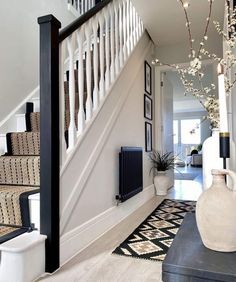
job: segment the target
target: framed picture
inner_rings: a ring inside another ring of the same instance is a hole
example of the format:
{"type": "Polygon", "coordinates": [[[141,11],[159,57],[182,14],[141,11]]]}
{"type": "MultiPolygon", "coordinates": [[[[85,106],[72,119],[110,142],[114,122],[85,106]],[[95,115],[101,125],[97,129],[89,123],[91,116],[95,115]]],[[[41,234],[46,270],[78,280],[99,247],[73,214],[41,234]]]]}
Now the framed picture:
{"type": "Polygon", "coordinates": [[[146,95],[144,93],[144,117],[150,120],[152,120],[152,99],[146,95]]]}
{"type": "Polygon", "coordinates": [[[151,85],[152,87],[152,79],[151,66],[147,63],[149,62],[145,61],[144,66],[145,83],[145,89],[144,89],[146,93],[148,93],[150,95],[152,94],[151,87],[152,89],[151,85]]]}
{"type": "Polygon", "coordinates": [[[148,122],[145,122],[145,151],[148,152],[152,151],[152,124],[148,122]]]}

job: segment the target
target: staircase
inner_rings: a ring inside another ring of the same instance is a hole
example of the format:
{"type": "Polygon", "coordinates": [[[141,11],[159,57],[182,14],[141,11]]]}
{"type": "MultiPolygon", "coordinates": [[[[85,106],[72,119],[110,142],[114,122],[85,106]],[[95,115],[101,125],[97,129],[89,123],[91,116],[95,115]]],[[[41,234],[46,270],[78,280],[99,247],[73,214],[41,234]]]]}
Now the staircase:
{"type": "Polygon", "coordinates": [[[0,157],[0,231],[0,244],[22,233],[32,230],[34,226],[31,225],[28,198],[31,195],[39,192],[40,180],[40,164],[39,153],[40,149],[39,142],[39,132],[14,132],[6,134],[7,142],[7,150],[6,154],[0,157]]]}
{"type": "MultiPolygon", "coordinates": [[[[29,196],[40,192],[40,233],[47,235],[46,248],[46,272],[54,272],[60,265],[59,259],[60,227],[65,228],[67,206],[60,207],[59,199],[65,188],[61,180],[71,166],[71,160],[101,111],[116,81],[140,38],[143,33],[143,25],[130,0],[104,0],[59,33],[60,23],[56,18],[51,15],[39,18],[41,40],[40,45],[41,52],[40,65],[40,112],[28,111],[25,115],[26,132],[10,132],[6,134],[7,144],[7,153],[0,158],[0,244],[18,235],[34,230],[34,225],[30,216],[29,201],[29,196]],[[61,212],[61,221],[59,216],[61,212]]],[[[69,208],[72,210],[74,203],[69,208]]],[[[35,227],[39,228],[38,222],[35,227]]]]}

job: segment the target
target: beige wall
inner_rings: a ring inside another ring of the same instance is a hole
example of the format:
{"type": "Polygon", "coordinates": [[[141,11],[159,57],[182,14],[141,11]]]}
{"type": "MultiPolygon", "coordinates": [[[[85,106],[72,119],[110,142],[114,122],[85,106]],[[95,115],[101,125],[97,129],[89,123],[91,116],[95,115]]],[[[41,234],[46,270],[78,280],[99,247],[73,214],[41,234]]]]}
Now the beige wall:
{"type": "Polygon", "coordinates": [[[35,1],[29,0],[14,0],[12,1],[1,1],[0,16],[1,21],[0,28],[1,39],[0,50],[0,83],[1,87],[0,98],[0,122],[28,95],[39,85],[39,26],[37,22],[38,17],[48,14],[52,14],[58,18],[62,23],[62,27],[69,23],[75,18],[67,9],[67,0],[39,0],[35,1]]]}

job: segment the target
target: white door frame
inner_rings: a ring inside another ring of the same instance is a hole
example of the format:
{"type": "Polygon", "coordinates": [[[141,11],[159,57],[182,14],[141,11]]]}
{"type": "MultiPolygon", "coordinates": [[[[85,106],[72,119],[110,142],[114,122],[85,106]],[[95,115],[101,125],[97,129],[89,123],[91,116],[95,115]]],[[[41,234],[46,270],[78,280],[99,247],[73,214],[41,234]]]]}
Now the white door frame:
{"type": "MultiPolygon", "coordinates": [[[[162,113],[163,107],[162,88],[161,84],[162,78],[161,73],[167,71],[171,71],[169,70],[175,71],[174,69],[169,66],[155,66],[154,68],[155,84],[155,98],[154,102],[155,106],[155,121],[154,134],[154,138],[153,149],[163,151],[163,111],[162,113]]],[[[210,59],[202,61],[204,65],[206,65],[214,63],[214,61],[210,59]]],[[[178,63],[179,66],[185,67],[189,66],[189,63],[178,63]]]]}

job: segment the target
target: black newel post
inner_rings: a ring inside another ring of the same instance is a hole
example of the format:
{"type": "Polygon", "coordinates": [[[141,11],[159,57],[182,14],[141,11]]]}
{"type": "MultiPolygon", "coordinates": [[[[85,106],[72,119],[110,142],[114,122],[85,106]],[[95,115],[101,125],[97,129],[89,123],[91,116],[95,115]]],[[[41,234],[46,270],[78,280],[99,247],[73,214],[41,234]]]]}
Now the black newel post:
{"type": "Polygon", "coordinates": [[[38,22],[40,26],[40,230],[41,234],[47,235],[46,246],[46,272],[54,272],[59,266],[59,181],[59,28],[61,27],[61,23],[52,15],[49,15],[38,18],[38,22]]]}

